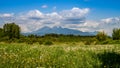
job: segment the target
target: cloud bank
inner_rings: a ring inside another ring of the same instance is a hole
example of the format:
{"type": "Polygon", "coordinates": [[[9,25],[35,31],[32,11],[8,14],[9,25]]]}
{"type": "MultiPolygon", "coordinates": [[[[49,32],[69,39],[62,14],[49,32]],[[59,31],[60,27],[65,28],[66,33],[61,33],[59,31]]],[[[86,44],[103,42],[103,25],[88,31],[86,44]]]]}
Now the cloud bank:
{"type": "MultiPolygon", "coordinates": [[[[89,14],[90,9],[88,8],[80,8],[74,7],[71,9],[65,10],[58,12],[47,13],[43,13],[39,10],[35,9],[37,10],[31,10],[25,13],[16,14],[16,15],[12,13],[8,14],[9,13],[1,14],[0,15],[0,24],[3,25],[5,23],[14,22],[18,24],[21,28],[22,32],[30,32],[35,31],[45,26],[51,27],[51,28],[56,26],[60,26],[61,27],[73,29],[80,30],[85,32],[86,31],[90,32],[93,31],[99,31],[104,30],[106,33],[111,34],[112,29],[115,28],[120,27],[120,26],[117,25],[120,25],[120,18],[118,17],[113,17],[99,20],[99,21],[88,20],[86,19],[88,12],[89,14]]],[[[47,8],[44,6],[43,4],[43,8],[47,8]]]]}

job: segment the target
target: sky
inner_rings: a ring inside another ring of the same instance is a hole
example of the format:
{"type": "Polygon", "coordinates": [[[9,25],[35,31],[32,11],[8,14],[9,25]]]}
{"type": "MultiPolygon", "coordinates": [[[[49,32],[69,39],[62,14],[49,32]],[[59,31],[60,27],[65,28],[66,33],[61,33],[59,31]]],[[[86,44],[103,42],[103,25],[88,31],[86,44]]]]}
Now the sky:
{"type": "Polygon", "coordinates": [[[14,22],[20,26],[22,32],[31,32],[39,29],[45,26],[51,27],[51,28],[56,26],[59,27],[68,28],[82,31],[87,32],[101,31],[105,31],[106,33],[110,35],[112,33],[112,29],[114,28],[118,28],[120,24],[120,0],[0,0],[0,27],[1,27],[6,23],[14,22]]]}

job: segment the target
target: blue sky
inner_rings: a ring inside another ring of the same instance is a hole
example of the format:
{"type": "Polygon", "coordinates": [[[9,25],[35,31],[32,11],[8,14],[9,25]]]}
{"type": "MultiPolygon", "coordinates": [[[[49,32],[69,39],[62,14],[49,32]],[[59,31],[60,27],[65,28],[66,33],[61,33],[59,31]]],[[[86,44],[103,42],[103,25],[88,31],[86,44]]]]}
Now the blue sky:
{"type": "Polygon", "coordinates": [[[53,11],[52,8],[55,7],[57,8],[56,11],[64,10],[65,9],[69,9],[73,7],[86,8],[90,8],[91,10],[91,11],[88,17],[88,18],[92,19],[90,18],[97,19],[102,18],[115,16],[119,16],[120,14],[120,5],[119,7],[120,0],[0,0],[0,13],[17,13],[27,11],[34,9],[38,9],[43,12],[45,13],[46,12],[51,12],[53,11]],[[42,4],[43,5],[47,5],[49,7],[46,9],[41,8],[42,4]],[[95,16],[92,16],[93,15],[95,16]]]}
{"type": "Polygon", "coordinates": [[[120,4],[119,5],[120,1],[120,0],[1,0],[0,5],[0,13],[7,13],[12,12],[16,13],[30,10],[34,9],[38,9],[42,11],[43,12],[51,12],[53,7],[55,7],[56,5],[57,9],[56,11],[64,10],[65,9],[69,9],[73,7],[85,8],[89,8],[92,9],[93,13],[92,11],[91,14],[95,14],[95,15],[97,14],[98,16],[101,15],[100,17],[104,17],[100,14],[104,14],[104,16],[118,16],[120,13],[119,14],[120,10],[120,6],[119,8],[120,4]],[[41,6],[43,5],[47,5],[49,7],[46,9],[42,9],[41,6]]]}
{"type": "MultiPolygon", "coordinates": [[[[38,13],[39,16],[40,12],[44,17],[45,18],[49,17],[45,15],[47,15],[51,14],[51,16],[53,12],[56,12],[56,15],[60,16],[61,12],[63,15],[64,10],[66,11],[67,9],[67,12],[72,14],[73,13],[77,13],[73,11],[72,10],[72,9],[77,8],[78,12],[80,10],[80,14],[82,15],[79,16],[73,16],[70,18],[71,20],[75,19],[75,21],[77,17],[81,20],[81,19],[85,18],[86,20],[86,22],[84,22],[84,24],[88,24],[93,26],[91,26],[91,27],[95,27],[93,28],[95,29],[91,28],[92,31],[102,30],[103,29],[108,29],[103,27],[105,27],[109,24],[107,23],[106,26],[102,27],[98,29],[98,28],[94,28],[97,26],[91,24],[97,24],[102,22],[100,21],[108,22],[109,21],[110,23],[115,21],[116,23],[116,19],[118,21],[120,20],[118,20],[120,16],[120,0],[0,0],[0,18],[3,20],[3,21],[0,21],[0,23],[7,21],[5,20],[9,21],[8,19],[4,19],[4,21],[3,18],[2,17],[6,18],[3,16],[8,16],[12,15],[16,20],[16,22],[20,22],[21,19],[18,20],[18,19],[14,17],[19,17],[20,19],[20,16],[24,17],[28,17],[27,15],[31,13],[35,14],[33,15],[31,16],[35,17],[34,15],[36,15],[38,15],[34,13],[38,13]],[[91,23],[91,22],[95,22],[96,23],[91,23]],[[84,9],[88,9],[88,10],[84,10],[84,9]],[[86,13],[82,13],[84,12],[85,12],[86,11],[86,13]],[[87,22],[89,22],[89,23],[85,23],[87,22]],[[83,15],[81,14],[85,14],[83,15]],[[81,11],[84,11],[82,12],[81,11]],[[21,15],[22,14],[24,15],[21,15]],[[74,19],[71,19],[72,18],[74,19]]],[[[74,27],[74,30],[75,29],[81,30],[84,31],[88,31],[86,30],[88,29],[84,29],[80,26],[79,27],[77,26],[74,26],[75,24],[70,24],[69,23],[69,27],[68,26],[64,26],[66,27],[70,28],[70,26],[74,27]],[[75,27],[76,27],[77,27],[76,29],[75,27]]],[[[62,22],[64,21],[60,21],[61,19],[58,19],[60,20],[56,20],[61,23],[62,22]]],[[[30,25],[29,27],[27,30],[27,28],[26,28],[26,32],[28,29],[31,29],[33,28],[30,28],[30,25]]],[[[67,17],[62,16],[62,18],[64,17],[66,20],[66,18],[67,17]]],[[[41,22],[41,20],[40,20],[36,22],[41,22]]],[[[62,26],[64,24],[58,24],[62,26]]],[[[24,26],[24,28],[25,30],[25,27],[28,27],[28,26],[24,26]]],[[[107,30],[106,30],[106,32],[110,32],[107,30]]],[[[88,30],[89,28],[90,30],[90,25],[89,27],[88,30]]],[[[76,25],[78,24],[78,23],[77,22],[76,25]]],[[[72,22],[74,23],[73,20],[72,22]]],[[[79,25],[83,25],[81,24],[80,24],[79,25]]],[[[111,29],[113,28],[112,26],[111,29]]],[[[36,21],[35,19],[34,21],[36,21]]],[[[23,20],[22,22],[24,22],[23,20]]],[[[51,22],[50,20],[49,22],[51,22]]],[[[25,22],[24,24],[26,24],[25,22]]],[[[29,22],[29,26],[30,24],[29,22]]],[[[55,22],[54,24],[56,24],[55,22]]],[[[33,22],[33,19],[32,20],[33,22]]]]}

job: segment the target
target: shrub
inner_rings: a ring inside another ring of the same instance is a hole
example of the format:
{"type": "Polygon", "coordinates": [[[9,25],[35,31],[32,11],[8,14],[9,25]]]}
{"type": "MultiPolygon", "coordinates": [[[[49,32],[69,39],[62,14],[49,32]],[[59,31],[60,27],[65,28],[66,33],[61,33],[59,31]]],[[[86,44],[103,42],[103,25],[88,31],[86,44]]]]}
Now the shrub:
{"type": "Polygon", "coordinates": [[[97,36],[96,34],[96,39],[99,41],[105,41],[107,38],[108,37],[107,34],[104,33],[104,31],[102,32],[98,32],[97,36]]]}
{"type": "Polygon", "coordinates": [[[112,36],[113,40],[120,40],[120,29],[117,28],[113,29],[113,31],[112,36]]]}
{"type": "Polygon", "coordinates": [[[89,41],[85,41],[84,44],[87,45],[91,45],[91,42],[89,41]]]}
{"type": "Polygon", "coordinates": [[[87,45],[96,45],[97,43],[97,42],[96,38],[92,38],[90,39],[85,41],[84,44],[87,45]]]}
{"type": "Polygon", "coordinates": [[[111,44],[120,44],[120,40],[112,40],[108,43],[111,44]]]}
{"type": "Polygon", "coordinates": [[[37,42],[41,45],[43,44],[43,41],[41,41],[37,42]]]}
{"type": "Polygon", "coordinates": [[[100,43],[102,44],[109,44],[110,40],[106,40],[102,42],[100,43]]]}
{"type": "Polygon", "coordinates": [[[45,41],[44,45],[52,45],[54,43],[50,41],[45,41]]]}
{"type": "Polygon", "coordinates": [[[26,41],[26,43],[32,45],[34,43],[32,39],[27,38],[26,41]]]}

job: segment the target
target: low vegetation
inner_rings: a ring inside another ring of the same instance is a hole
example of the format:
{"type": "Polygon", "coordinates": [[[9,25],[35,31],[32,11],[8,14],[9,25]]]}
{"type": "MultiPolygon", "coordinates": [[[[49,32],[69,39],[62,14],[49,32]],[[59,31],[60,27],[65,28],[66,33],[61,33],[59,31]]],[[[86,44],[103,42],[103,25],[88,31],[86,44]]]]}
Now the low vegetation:
{"type": "Polygon", "coordinates": [[[0,68],[120,68],[120,29],[118,28],[116,28],[114,29],[111,37],[109,36],[104,32],[97,32],[99,33],[95,36],[89,36],[71,35],[53,34],[47,34],[43,36],[39,36],[35,35],[32,34],[27,36],[20,34],[20,27],[14,23],[4,24],[3,28],[0,28],[0,68]]]}
{"type": "Polygon", "coordinates": [[[89,45],[104,44],[119,44],[120,42],[119,43],[120,39],[120,29],[118,28],[113,29],[112,37],[108,36],[104,31],[102,32],[97,32],[99,33],[95,36],[85,36],[75,35],[71,35],[55,34],[47,34],[43,36],[33,35],[33,34],[25,36],[25,35],[20,34],[21,32],[19,31],[21,31],[19,26],[14,23],[6,23],[8,24],[4,24],[2,29],[1,27],[0,29],[0,42],[12,43],[16,42],[17,43],[23,43],[32,44],[37,43],[41,44],[50,45],[58,43],[72,43],[81,42],[85,44],[85,45],[89,45]]]}
{"type": "Polygon", "coordinates": [[[120,57],[120,45],[92,45],[90,46],[78,44],[77,45],[73,44],[69,44],[57,45],[47,46],[36,44],[34,44],[31,46],[27,44],[22,43],[20,44],[16,43],[8,44],[4,43],[0,43],[0,68],[105,68],[103,67],[110,68],[119,68],[120,66],[120,57]]]}

